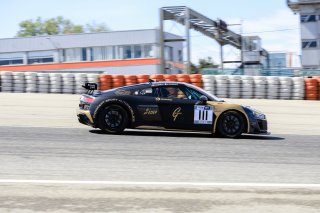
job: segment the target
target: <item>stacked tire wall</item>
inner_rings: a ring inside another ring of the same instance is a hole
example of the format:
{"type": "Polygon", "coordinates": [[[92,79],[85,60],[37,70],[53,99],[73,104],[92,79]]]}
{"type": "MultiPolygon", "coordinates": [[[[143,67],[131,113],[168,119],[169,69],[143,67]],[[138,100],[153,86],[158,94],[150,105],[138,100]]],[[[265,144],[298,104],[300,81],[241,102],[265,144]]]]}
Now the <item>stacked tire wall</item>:
{"type": "Polygon", "coordinates": [[[120,75],[98,74],[72,73],[47,73],[25,72],[20,72],[0,71],[0,86],[1,92],[28,93],[46,93],[69,94],[81,94],[86,92],[82,85],[86,82],[97,83],[100,90],[106,90],[135,84],[148,82],[150,79],[158,81],[175,81],[189,83],[202,88],[208,92],[222,98],[268,99],[301,100],[320,100],[320,77],[311,77],[305,78],[301,77],[255,76],[216,75],[184,74],[168,75],[157,74],[151,75],[120,75]]]}

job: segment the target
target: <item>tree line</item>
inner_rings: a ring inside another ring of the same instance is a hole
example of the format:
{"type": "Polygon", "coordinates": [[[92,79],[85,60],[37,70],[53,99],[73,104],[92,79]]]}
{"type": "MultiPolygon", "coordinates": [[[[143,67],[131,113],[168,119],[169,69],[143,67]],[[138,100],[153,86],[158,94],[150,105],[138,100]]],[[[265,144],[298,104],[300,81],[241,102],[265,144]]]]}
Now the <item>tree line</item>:
{"type": "Polygon", "coordinates": [[[110,30],[105,23],[94,23],[96,22],[89,23],[85,24],[87,25],[74,24],[72,21],[61,16],[56,16],[58,17],[43,20],[40,16],[34,20],[31,19],[25,20],[19,23],[20,28],[16,35],[18,37],[38,36],[43,35],[51,35],[68,34],[74,33],[97,32],[102,32],[110,30]]]}

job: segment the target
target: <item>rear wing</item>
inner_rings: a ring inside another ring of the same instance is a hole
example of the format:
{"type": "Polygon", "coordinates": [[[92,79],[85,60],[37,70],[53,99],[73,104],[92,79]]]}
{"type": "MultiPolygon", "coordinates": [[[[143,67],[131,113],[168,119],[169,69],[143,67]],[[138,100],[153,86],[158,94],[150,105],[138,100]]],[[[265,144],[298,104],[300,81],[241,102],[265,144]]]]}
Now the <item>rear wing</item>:
{"type": "Polygon", "coordinates": [[[83,85],[81,86],[87,90],[87,94],[90,95],[92,95],[95,90],[97,90],[98,86],[96,83],[86,83],[83,85]]]}

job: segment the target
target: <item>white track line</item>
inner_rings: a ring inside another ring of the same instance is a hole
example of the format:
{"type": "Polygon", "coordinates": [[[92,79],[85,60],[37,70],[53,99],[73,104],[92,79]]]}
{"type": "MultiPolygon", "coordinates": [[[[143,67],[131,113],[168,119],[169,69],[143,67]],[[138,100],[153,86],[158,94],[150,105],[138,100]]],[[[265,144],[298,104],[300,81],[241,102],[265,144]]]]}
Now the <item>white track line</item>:
{"type": "Polygon", "coordinates": [[[143,186],[151,185],[156,186],[200,186],[223,187],[265,187],[286,188],[320,188],[320,184],[301,184],[279,183],[210,183],[202,182],[204,183],[198,182],[142,182],[120,181],[83,181],[61,180],[29,180],[7,179],[0,179],[0,183],[7,184],[13,183],[30,184],[74,184],[97,185],[120,185],[143,186]]]}

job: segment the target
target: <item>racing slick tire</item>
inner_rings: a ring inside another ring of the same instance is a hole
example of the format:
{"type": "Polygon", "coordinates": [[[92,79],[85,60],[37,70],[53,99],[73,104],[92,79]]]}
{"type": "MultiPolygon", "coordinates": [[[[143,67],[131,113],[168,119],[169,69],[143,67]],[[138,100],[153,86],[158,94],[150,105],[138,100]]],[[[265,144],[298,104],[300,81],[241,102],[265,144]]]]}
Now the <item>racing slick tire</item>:
{"type": "Polygon", "coordinates": [[[218,121],[217,128],[217,132],[219,136],[230,138],[238,138],[244,132],[245,126],[245,121],[242,115],[235,111],[230,111],[223,113],[220,117],[218,121]]]}
{"type": "Polygon", "coordinates": [[[103,108],[99,114],[98,121],[99,128],[103,131],[107,133],[115,134],[119,134],[124,131],[124,130],[127,126],[128,122],[128,114],[126,110],[122,107],[118,105],[115,104],[113,105],[106,106],[104,109],[103,108]]]}

